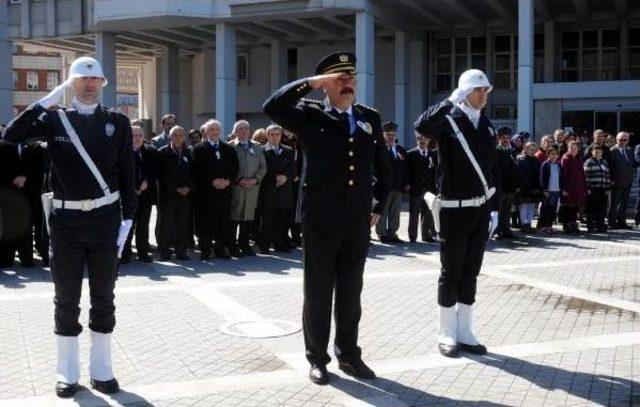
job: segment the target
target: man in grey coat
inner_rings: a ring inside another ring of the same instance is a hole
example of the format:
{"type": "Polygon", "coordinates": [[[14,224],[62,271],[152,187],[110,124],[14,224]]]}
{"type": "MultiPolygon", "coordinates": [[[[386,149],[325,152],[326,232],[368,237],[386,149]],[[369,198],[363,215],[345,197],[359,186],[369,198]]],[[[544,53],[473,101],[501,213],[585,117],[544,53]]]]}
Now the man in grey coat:
{"type": "Polygon", "coordinates": [[[626,211],[628,204],[630,191],[633,181],[634,173],[634,169],[639,164],[635,161],[633,151],[628,147],[629,135],[627,132],[619,132],[616,137],[617,144],[611,148],[609,156],[610,160],[609,164],[611,175],[612,187],[611,204],[609,214],[609,229],[631,229],[631,226],[626,224],[626,211]]]}
{"type": "Polygon", "coordinates": [[[235,257],[246,256],[256,256],[249,243],[250,232],[255,215],[260,189],[260,184],[267,171],[266,163],[262,146],[258,143],[250,140],[250,127],[248,122],[243,119],[234,123],[233,134],[235,138],[231,145],[235,148],[239,163],[239,172],[232,191],[231,218],[233,225],[232,229],[233,237],[238,233],[236,243],[231,243],[230,254],[235,257]]]}

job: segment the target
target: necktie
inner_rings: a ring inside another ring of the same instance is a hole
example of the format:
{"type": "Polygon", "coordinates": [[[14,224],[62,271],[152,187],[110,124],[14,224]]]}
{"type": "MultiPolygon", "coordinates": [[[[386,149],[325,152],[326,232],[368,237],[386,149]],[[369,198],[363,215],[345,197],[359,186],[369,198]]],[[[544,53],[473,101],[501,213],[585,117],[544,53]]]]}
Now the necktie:
{"type": "Polygon", "coordinates": [[[350,135],[354,133],[355,129],[355,123],[353,120],[352,115],[346,112],[341,112],[340,115],[341,120],[344,120],[348,123],[350,135]]]}

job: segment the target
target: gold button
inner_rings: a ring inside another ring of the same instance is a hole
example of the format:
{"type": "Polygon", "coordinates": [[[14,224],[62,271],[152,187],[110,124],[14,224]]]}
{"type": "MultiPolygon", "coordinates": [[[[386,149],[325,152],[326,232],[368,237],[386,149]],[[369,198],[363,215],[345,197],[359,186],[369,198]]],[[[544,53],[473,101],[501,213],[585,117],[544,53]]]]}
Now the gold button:
{"type": "Polygon", "coordinates": [[[349,185],[352,186],[354,185],[354,181],[353,180],[349,180],[349,185]]]}
{"type": "Polygon", "coordinates": [[[355,167],[352,165],[350,165],[349,169],[352,171],[354,171],[355,167]]]}
{"type": "Polygon", "coordinates": [[[353,142],[354,140],[354,139],[352,136],[350,139],[349,137],[349,142],[353,142]]]}
{"type": "Polygon", "coordinates": [[[349,151],[349,156],[353,157],[351,156],[353,156],[353,151],[349,151]]]}

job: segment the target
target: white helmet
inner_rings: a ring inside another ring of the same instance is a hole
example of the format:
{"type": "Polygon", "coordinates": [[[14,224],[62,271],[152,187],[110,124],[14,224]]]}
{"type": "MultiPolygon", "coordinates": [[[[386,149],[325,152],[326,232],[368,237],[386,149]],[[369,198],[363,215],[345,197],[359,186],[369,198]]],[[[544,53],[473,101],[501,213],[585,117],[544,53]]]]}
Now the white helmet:
{"type": "Polygon", "coordinates": [[[459,79],[458,84],[458,89],[472,89],[480,87],[483,88],[489,88],[489,92],[494,88],[489,81],[485,73],[480,70],[476,69],[469,69],[462,73],[459,79]]]}
{"type": "Polygon", "coordinates": [[[89,57],[80,57],[73,61],[70,67],[69,76],[68,80],[72,80],[76,78],[87,77],[98,77],[103,79],[103,87],[107,85],[108,81],[104,75],[102,67],[99,61],[93,58],[89,57]]]}

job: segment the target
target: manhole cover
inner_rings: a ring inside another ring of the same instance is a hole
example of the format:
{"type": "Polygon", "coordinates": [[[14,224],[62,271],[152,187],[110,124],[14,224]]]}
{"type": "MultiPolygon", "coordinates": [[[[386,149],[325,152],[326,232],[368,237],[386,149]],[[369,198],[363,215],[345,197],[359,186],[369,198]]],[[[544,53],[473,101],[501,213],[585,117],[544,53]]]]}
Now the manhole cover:
{"type": "Polygon", "coordinates": [[[238,321],[228,322],[220,326],[219,330],[228,335],[240,337],[257,338],[273,338],[291,335],[301,331],[301,327],[297,324],[281,320],[250,320],[246,321],[238,321]]]}

